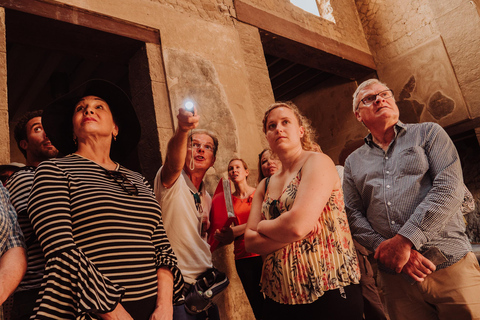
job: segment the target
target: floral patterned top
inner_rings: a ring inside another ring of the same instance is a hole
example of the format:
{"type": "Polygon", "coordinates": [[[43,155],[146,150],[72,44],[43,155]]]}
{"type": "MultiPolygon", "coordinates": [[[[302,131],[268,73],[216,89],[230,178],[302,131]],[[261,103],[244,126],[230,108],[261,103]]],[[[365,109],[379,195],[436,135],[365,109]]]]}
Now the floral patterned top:
{"type": "MultiPolygon", "coordinates": [[[[262,292],[271,299],[281,304],[306,304],[314,302],[328,290],[332,290],[352,284],[359,284],[360,272],[353,242],[345,210],[342,191],[338,189],[333,191],[319,219],[321,228],[317,234],[309,234],[306,238],[291,243],[285,247],[267,255],[264,261],[261,283],[262,292]]],[[[293,206],[296,196],[297,189],[301,180],[301,170],[285,189],[278,200],[271,199],[267,188],[262,207],[262,215],[264,219],[274,219],[284,212],[288,211],[293,206]]]]}

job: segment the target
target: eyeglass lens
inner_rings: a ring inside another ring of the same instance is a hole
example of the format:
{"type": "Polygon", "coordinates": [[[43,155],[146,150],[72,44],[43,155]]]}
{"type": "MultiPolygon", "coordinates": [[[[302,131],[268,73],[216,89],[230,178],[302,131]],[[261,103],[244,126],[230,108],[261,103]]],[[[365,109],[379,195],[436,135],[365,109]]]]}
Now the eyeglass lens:
{"type": "Polygon", "coordinates": [[[380,93],[370,95],[362,99],[363,104],[367,106],[371,105],[377,98],[377,96],[379,96],[383,99],[387,99],[392,97],[393,95],[391,91],[392,90],[384,90],[386,91],[378,92],[380,93]]]}
{"type": "Polygon", "coordinates": [[[205,150],[213,152],[214,148],[215,147],[210,144],[203,144],[195,142],[193,142],[187,146],[190,148],[195,149],[200,149],[202,146],[205,150]]]}

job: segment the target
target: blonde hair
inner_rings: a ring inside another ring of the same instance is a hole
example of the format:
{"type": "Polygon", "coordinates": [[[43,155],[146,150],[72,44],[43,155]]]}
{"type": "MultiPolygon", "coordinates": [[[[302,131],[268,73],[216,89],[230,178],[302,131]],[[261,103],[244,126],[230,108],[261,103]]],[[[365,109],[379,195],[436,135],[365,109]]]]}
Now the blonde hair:
{"type": "Polygon", "coordinates": [[[234,158],[230,160],[227,167],[228,170],[229,165],[230,167],[231,162],[236,161],[241,161],[243,165],[245,170],[248,170],[248,167],[246,163],[243,159],[239,158],[234,158]]]}
{"type": "Polygon", "coordinates": [[[294,114],[298,122],[299,126],[304,127],[304,134],[301,139],[302,149],[309,151],[314,151],[314,146],[313,144],[316,138],[316,133],[311,124],[310,120],[305,117],[299,110],[297,106],[291,101],[284,102],[278,102],[271,104],[265,113],[262,121],[263,127],[263,131],[266,135],[267,129],[266,129],[268,117],[270,115],[271,111],[277,108],[281,107],[285,107],[291,110],[294,114]]]}

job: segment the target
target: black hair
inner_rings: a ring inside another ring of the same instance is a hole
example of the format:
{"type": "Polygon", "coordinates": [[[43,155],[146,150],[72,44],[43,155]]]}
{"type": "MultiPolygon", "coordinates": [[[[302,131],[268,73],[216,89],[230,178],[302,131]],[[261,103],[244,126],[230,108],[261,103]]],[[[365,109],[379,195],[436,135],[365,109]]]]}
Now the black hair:
{"type": "Polygon", "coordinates": [[[26,126],[29,121],[33,118],[42,116],[43,110],[38,110],[34,111],[31,111],[24,114],[19,120],[15,126],[14,131],[14,137],[17,143],[17,146],[24,156],[26,159],[26,150],[22,148],[21,149],[20,143],[23,139],[24,140],[28,141],[27,130],[26,126]]]}

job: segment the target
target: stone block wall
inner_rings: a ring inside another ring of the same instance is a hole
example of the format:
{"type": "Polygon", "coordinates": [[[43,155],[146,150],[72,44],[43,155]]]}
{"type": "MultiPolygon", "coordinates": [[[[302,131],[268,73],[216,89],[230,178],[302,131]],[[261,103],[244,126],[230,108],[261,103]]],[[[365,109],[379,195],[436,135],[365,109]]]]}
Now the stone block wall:
{"type": "Polygon", "coordinates": [[[413,118],[417,121],[435,121],[445,126],[451,125],[466,119],[478,117],[480,113],[479,95],[480,85],[480,63],[479,54],[480,35],[478,31],[480,27],[480,17],[475,2],[463,0],[399,1],[355,0],[369,46],[378,68],[379,79],[387,82],[395,91],[397,100],[400,98],[398,94],[407,89],[408,84],[411,79],[417,84],[411,93],[417,98],[406,98],[409,109],[415,113],[413,118]],[[417,113],[419,104],[423,105],[421,112],[417,113]],[[421,114],[426,107],[426,112],[421,114]],[[448,101],[447,105],[443,102],[448,101]]]}
{"type": "Polygon", "coordinates": [[[335,163],[343,165],[346,156],[352,151],[352,145],[358,146],[358,141],[362,141],[363,137],[367,135],[367,130],[362,124],[358,122],[352,111],[352,95],[356,88],[355,82],[338,77],[334,77],[320,86],[293,99],[293,101],[299,108],[310,120],[317,133],[317,142],[321,147],[323,152],[330,156],[335,163]]]}
{"type": "Polygon", "coordinates": [[[357,13],[353,1],[349,0],[330,1],[333,11],[333,15],[335,19],[335,23],[309,13],[295,6],[288,0],[242,0],[246,3],[301,26],[309,30],[323,35],[334,40],[338,41],[365,52],[369,52],[368,46],[366,42],[362,27],[357,13]]]}
{"type": "Polygon", "coordinates": [[[232,25],[232,16],[235,16],[233,2],[233,0],[193,0],[189,1],[177,0],[151,0],[173,9],[178,12],[185,14],[185,19],[190,15],[195,16],[203,20],[228,25],[232,25]]]}

